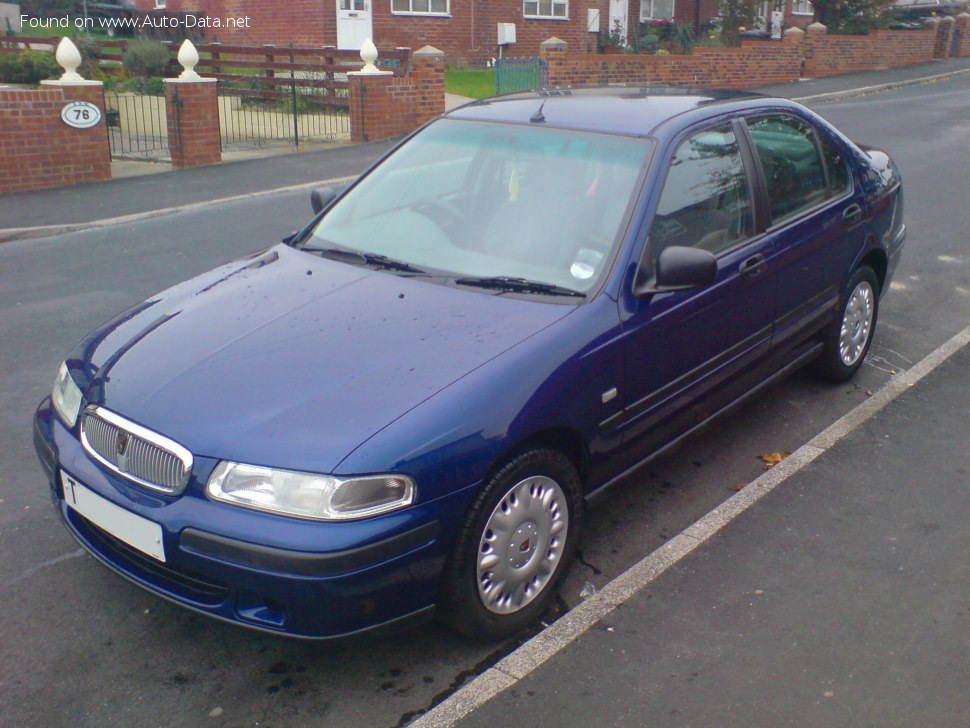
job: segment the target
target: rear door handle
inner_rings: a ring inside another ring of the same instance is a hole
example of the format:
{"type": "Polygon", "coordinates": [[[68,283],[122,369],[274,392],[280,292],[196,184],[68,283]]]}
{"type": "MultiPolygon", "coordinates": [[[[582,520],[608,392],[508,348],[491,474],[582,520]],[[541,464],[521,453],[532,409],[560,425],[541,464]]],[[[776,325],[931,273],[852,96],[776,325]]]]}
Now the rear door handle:
{"type": "Polygon", "coordinates": [[[846,225],[851,226],[857,225],[862,221],[863,213],[861,206],[857,204],[853,204],[844,209],[843,215],[843,220],[846,225]]]}
{"type": "Polygon", "coordinates": [[[758,276],[765,272],[767,266],[764,254],[757,254],[743,261],[739,267],[739,272],[742,277],[750,278],[758,276]]]}

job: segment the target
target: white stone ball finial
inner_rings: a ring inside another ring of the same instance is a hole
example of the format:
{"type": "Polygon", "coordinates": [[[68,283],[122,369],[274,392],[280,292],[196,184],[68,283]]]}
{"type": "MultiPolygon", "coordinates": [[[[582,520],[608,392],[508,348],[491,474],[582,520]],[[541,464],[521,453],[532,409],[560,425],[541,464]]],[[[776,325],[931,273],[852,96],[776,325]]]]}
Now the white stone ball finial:
{"type": "Polygon", "coordinates": [[[185,80],[195,80],[202,79],[194,69],[200,60],[198,52],[194,45],[189,39],[185,39],[182,44],[177,55],[177,59],[184,69],[179,78],[185,80]]]}
{"type": "Polygon", "coordinates": [[[55,58],[57,62],[65,71],[60,78],[61,82],[78,82],[84,80],[77,72],[77,68],[81,65],[82,59],[81,55],[77,47],[69,37],[63,37],[57,47],[55,54],[55,58]]]}
{"type": "Polygon", "coordinates": [[[371,38],[367,38],[362,45],[360,52],[360,57],[364,62],[364,66],[361,70],[362,73],[379,73],[379,69],[374,64],[378,56],[378,51],[371,38]]]}

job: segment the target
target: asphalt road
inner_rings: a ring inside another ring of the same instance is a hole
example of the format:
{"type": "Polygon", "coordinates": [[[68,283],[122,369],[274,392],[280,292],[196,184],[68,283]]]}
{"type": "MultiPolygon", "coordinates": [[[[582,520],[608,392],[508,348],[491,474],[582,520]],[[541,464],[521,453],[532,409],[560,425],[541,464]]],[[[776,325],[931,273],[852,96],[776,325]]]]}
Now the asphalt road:
{"type": "MultiPolygon", "coordinates": [[[[329,645],[308,644],[268,637],[207,620],[141,592],[81,553],[51,512],[45,482],[32,450],[30,420],[34,406],[48,391],[62,356],[77,339],[104,319],[160,289],[277,240],[309,216],[307,195],[300,193],[265,197],[134,224],[0,246],[0,453],[0,725],[96,726],[399,725],[515,645],[476,646],[458,638],[434,623],[400,635],[329,645]]],[[[586,520],[581,557],[566,583],[560,609],[578,603],[584,585],[600,586],[761,473],[760,454],[794,449],[866,397],[866,393],[920,358],[970,322],[970,260],[965,215],[970,126],[970,77],[818,106],[820,112],[859,141],[886,148],[898,162],[904,176],[909,243],[893,289],[884,301],[875,346],[859,377],[847,386],[822,386],[798,374],[667,457],[627,480],[586,520]]]]}

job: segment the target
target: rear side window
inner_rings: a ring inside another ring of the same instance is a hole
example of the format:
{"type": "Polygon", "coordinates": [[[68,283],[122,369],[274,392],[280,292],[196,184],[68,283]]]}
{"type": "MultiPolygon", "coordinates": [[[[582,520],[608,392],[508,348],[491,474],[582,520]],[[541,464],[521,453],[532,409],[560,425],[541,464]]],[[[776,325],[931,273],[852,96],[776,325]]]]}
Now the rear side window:
{"type": "Polygon", "coordinates": [[[847,164],[844,158],[830,142],[820,135],[819,139],[820,145],[828,173],[828,190],[831,197],[839,196],[850,188],[850,179],[847,164]]]}
{"type": "Polygon", "coordinates": [[[776,224],[792,217],[824,201],[828,196],[825,172],[814,130],[807,124],[791,116],[779,114],[749,118],[746,122],[763,168],[770,205],[772,222],[776,224]]]}
{"type": "Polygon", "coordinates": [[[736,137],[728,122],[695,134],[682,143],[674,154],[650,233],[653,251],[656,256],[665,248],[673,245],[703,248],[715,254],[730,248],[752,232],[751,204],[746,176],[736,137]]]}

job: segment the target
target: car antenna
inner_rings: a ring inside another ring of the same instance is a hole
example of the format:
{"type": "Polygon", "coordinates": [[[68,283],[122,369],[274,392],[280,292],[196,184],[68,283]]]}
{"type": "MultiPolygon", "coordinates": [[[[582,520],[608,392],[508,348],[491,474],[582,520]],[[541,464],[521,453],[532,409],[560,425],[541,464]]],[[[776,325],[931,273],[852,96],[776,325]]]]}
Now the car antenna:
{"type": "Polygon", "coordinates": [[[549,97],[546,95],[537,111],[530,117],[530,123],[540,123],[545,122],[545,117],[543,113],[543,109],[545,104],[549,97]]]}

